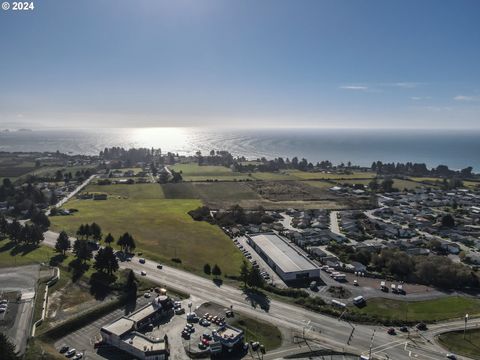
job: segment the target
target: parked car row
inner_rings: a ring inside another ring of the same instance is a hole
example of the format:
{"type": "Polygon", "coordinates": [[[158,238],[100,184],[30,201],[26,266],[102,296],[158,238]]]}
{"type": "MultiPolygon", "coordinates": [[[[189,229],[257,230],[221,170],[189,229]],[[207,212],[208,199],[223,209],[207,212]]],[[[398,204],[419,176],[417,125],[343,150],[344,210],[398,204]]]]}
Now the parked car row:
{"type": "Polygon", "coordinates": [[[7,311],[8,307],[8,300],[4,299],[0,300],[0,313],[3,313],[7,311]]]}
{"type": "MultiPolygon", "coordinates": [[[[233,239],[234,244],[237,246],[244,255],[248,261],[252,264],[252,267],[259,269],[260,269],[260,267],[256,260],[253,259],[250,252],[243,247],[237,239],[233,239]]],[[[264,270],[262,270],[261,273],[262,277],[267,281],[270,280],[270,275],[264,270]]]]}
{"type": "Polygon", "coordinates": [[[83,353],[79,352],[77,352],[75,348],[69,348],[69,346],[63,345],[59,350],[60,353],[65,355],[67,358],[71,358],[73,360],[78,360],[83,358],[83,353]]]}

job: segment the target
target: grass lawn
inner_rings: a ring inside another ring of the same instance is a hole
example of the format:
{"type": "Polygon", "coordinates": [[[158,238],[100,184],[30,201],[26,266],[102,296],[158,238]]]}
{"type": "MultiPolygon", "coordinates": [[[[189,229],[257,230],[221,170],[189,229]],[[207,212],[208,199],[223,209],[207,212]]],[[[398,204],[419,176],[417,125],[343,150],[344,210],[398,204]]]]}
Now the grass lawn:
{"type": "Polygon", "coordinates": [[[52,256],[56,255],[53,249],[45,246],[34,247],[32,246],[19,246],[15,247],[15,244],[7,239],[0,240],[0,267],[10,267],[41,263],[43,262],[48,263],[52,256]]]}
{"type": "Polygon", "coordinates": [[[103,185],[89,184],[84,191],[87,192],[97,192],[106,193],[110,196],[120,197],[126,199],[130,198],[141,199],[162,199],[165,197],[161,185],[159,184],[145,183],[147,184],[132,184],[110,185],[103,185]]]}
{"type": "Polygon", "coordinates": [[[328,189],[334,186],[332,183],[325,181],[305,181],[305,183],[311,186],[322,189],[328,189]]]}
{"type": "Polygon", "coordinates": [[[252,174],[252,178],[258,180],[264,180],[268,181],[273,180],[298,180],[298,178],[297,177],[292,175],[285,172],[253,172],[252,174]]]}
{"type": "Polygon", "coordinates": [[[455,353],[459,355],[467,356],[473,359],[480,359],[480,329],[476,329],[472,330],[467,330],[464,340],[464,335],[463,331],[450,332],[442,334],[437,338],[440,344],[444,347],[450,352],[455,353]]]}
{"type": "Polygon", "coordinates": [[[190,163],[188,164],[177,164],[169,167],[173,170],[180,172],[181,170],[184,181],[201,181],[210,180],[229,181],[244,179],[249,179],[248,175],[242,173],[234,172],[229,168],[222,166],[214,166],[210,165],[200,166],[195,163],[190,163]]]}
{"type": "Polygon", "coordinates": [[[470,316],[480,315],[480,300],[465,297],[453,296],[449,296],[438,299],[423,301],[410,302],[377,298],[368,300],[366,306],[362,308],[358,308],[353,306],[349,308],[350,311],[379,316],[377,317],[381,318],[395,320],[406,320],[410,322],[417,322],[421,321],[430,322],[457,318],[461,318],[467,313],[472,315],[470,316]]]}
{"type": "Polygon", "coordinates": [[[377,175],[372,172],[354,172],[350,174],[333,173],[313,172],[308,172],[293,170],[287,171],[287,173],[298,178],[303,180],[322,179],[334,180],[345,179],[369,179],[373,178],[377,175]]]}
{"type": "Polygon", "coordinates": [[[169,183],[161,185],[164,195],[166,199],[199,199],[200,197],[193,183],[180,182],[182,183],[169,183]]]}
{"type": "Polygon", "coordinates": [[[111,198],[104,201],[72,200],[65,204],[65,208],[74,208],[80,210],[72,216],[55,216],[50,218],[53,230],[59,231],[64,230],[73,235],[81,224],[96,222],[101,226],[104,234],[111,232],[115,238],[128,231],[134,236],[137,245],[136,252],[143,251],[148,258],[175,265],[203,275],[203,265],[207,263],[219,265],[223,274],[233,275],[238,273],[242,259],[242,255],[227,236],[217,227],[204,222],[196,222],[186,213],[202,204],[199,200],[191,199],[149,199],[133,198],[125,199],[111,198]],[[181,258],[182,264],[173,263],[171,258],[181,258]]]}
{"type": "Polygon", "coordinates": [[[257,341],[264,345],[267,352],[277,348],[281,346],[282,341],[282,337],[281,333],[278,328],[268,323],[240,315],[236,314],[235,318],[230,324],[235,327],[239,328],[243,330],[245,335],[245,341],[257,341]]]}
{"type": "MultiPolygon", "coordinates": [[[[427,187],[427,185],[417,182],[408,180],[400,179],[393,179],[394,182],[393,187],[403,191],[404,189],[411,190],[423,187],[427,187]]],[[[433,185],[432,185],[429,187],[437,187],[433,185]]]]}

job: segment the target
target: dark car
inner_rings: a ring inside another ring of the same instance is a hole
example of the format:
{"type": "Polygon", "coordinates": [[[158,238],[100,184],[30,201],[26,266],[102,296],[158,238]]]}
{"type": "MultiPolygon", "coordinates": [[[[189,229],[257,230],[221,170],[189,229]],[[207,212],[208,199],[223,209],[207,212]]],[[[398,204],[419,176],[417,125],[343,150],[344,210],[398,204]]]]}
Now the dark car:
{"type": "Polygon", "coordinates": [[[427,325],[425,323],[421,322],[422,323],[418,323],[416,326],[417,329],[422,331],[427,330],[427,325]]]}
{"type": "Polygon", "coordinates": [[[396,333],[395,329],[393,328],[389,328],[387,331],[388,334],[391,335],[395,335],[396,333]]]}
{"type": "Polygon", "coordinates": [[[157,267],[157,269],[161,269],[164,267],[160,264],[158,264],[157,267]]]}
{"type": "Polygon", "coordinates": [[[408,332],[408,328],[406,326],[402,326],[398,329],[400,329],[400,331],[404,332],[408,332]]]}
{"type": "Polygon", "coordinates": [[[59,352],[63,354],[64,353],[66,353],[69,349],[69,347],[65,345],[66,346],[62,346],[59,350],[59,352]]]}

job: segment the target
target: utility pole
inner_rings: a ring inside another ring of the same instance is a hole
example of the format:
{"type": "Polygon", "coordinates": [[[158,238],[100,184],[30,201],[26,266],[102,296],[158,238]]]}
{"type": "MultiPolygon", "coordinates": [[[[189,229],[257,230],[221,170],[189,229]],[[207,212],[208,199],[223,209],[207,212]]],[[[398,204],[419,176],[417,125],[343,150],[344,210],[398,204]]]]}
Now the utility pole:
{"type": "Polygon", "coordinates": [[[374,329],[371,339],[369,350],[369,359],[371,359],[372,354],[372,350],[374,338],[376,329],[374,329]]]}
{"type": "Polygon", "coordinates": [[[463,339],[465,339],[466,335],[467,324],[469,316],[469,314],[466,314],[464,319],[465,323],[464,326],[464,330],[463,339]]]}

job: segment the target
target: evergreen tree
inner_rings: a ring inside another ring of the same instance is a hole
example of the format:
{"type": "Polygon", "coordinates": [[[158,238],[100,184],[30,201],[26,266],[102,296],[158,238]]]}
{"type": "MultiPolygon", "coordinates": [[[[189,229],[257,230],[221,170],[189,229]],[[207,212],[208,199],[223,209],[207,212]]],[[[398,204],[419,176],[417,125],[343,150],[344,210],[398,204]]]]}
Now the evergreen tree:
{"type": "Polygon", "coordinates": [[[71,247],[70,241],[68,235],[65,231],[62,231],[59,235],[56,242],[55,246],[55,250],[62,253],[62,255],[65,255],[66,253],[71,247]]]}
{"type": "Polygon", "coordinates": [[[250,274],[250,270],[247,262],[244,260],[242,263],[240,270],[240,279],[244,284],[245,288],[247,285],[250,274]]]}
{"type": "Polygon", "coordinates": [[[222,274],[220,267],[216,264],[215,264],[212,269],[212,273],[216,278],[222,274]]]}
{"type": "Polygon", "coordinates": [[[211,268],[210,264],[206,263],[203,268],[205,274],[210,275],[211,273],[211,268]]]}
{"type": "Polygon", "coordinates": [[[107,246],[111,246],[111,243],[115,242],[114,241],[114,239],[111,233],[108,233],[104,240],[107,245],[107,246]]]}
{"type": "Polygon", "coordinates": [[[83,263],[92,258],[92,251],[89,245],[88,244],[87,240],[81,240],[77,239],[74,243],[73,250],[74,253],[77,258],[78,259],[83,263]]]}

